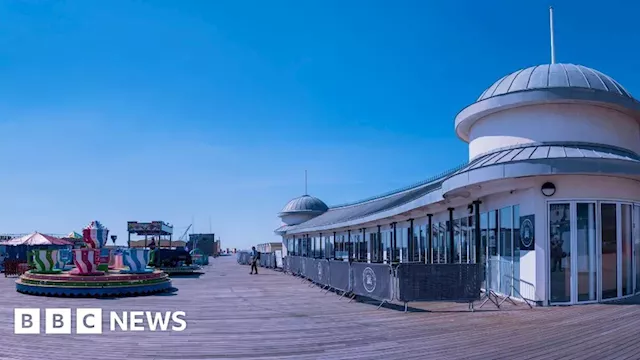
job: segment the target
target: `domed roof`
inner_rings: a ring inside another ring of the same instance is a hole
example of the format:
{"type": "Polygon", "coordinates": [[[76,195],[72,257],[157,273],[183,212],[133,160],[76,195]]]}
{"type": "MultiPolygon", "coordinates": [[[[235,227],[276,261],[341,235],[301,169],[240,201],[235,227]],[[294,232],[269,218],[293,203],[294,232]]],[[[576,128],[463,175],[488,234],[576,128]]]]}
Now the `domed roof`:
{"type": "Polygon", "coordinates": [[[571,64],[547,64],[525,68],[505,76],[497,81],[482,93],[478,100],[459,112],[455,120],[455,130],[459,138],[468,142],[470,129],[477,120],[496,112],[508,109],[529,105],[553,103],[587,103],[611,108],[631,115],[640,118],[640,103],[616,81],[612,78],[596,70],[584,66],[571,64]]]}
{"type": "Polygon", "coordinates": [[[282,210],[280,214],[294,213],[298,213],[302,212],[307,213],[322,213],[328,211],[328,206],[324,202],[317,198],[312,196],[307,195],[303,195],[288,202],[282,210]]]}
{"type": "Polygon", "coordinates": [[[545,64],[522,69],[505,76],[494,83],[494,84],[484,91],[477,101],[481,101],[493,97],[509,93],[537,89],[560,88],[579,88],[605,91],[629,98],[633,97],[617,82],[613,78],[598,71],[581,65],[567,64],[545,64]]]}

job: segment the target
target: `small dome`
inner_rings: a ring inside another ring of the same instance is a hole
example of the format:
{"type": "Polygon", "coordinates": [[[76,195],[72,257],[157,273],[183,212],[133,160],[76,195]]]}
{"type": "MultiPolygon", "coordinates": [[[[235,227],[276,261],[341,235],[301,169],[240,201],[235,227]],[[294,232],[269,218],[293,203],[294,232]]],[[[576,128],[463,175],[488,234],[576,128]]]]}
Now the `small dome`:
{"type": "Polygon", "coordinates": [[[328,210],[328,206],[324,202],[317,198],[309,195],[305,195],[294,199],[288,202],[282,210],[280,214],[301,213],[323,213],[328,210]]]}
{"type": "Polygon", "coordinates": [[[555,88],[579,88],[610,92],[628,98],[633,98],[621,85],[612,78],[596,70],[581,65],[567,64],[547,64],[525,68],[505,76],[494,83],[494,84],[484,91],[477,101],[481,101],[493,97],[505,94],[529,90],[535,90],[555,88]]]}

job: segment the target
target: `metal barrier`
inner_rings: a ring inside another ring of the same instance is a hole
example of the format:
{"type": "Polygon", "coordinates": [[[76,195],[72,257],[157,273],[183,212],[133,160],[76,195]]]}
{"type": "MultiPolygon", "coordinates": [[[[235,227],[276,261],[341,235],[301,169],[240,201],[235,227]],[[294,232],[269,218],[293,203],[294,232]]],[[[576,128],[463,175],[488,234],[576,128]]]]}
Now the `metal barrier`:
{"type": "Polygon", "coordinates": [[[405,304],[405,312],[407,308],[407,303],[414,301],[465,301],[469,303],[469,310],[473,311],[473,302],[480,299],[481,293],[481,278],[480,265],[476,264],[432,264],[400,263],[397,269],[397,278],[398,284],[397,299],[405,304]]]}
{"type": "Polygon", "coordinates": [[[513,300],[523,301],[532,309],[531,303],[535,303],[535,285],[534,285],[519,278],[519,262],[515,262],[509,258],[499,258],[495,257],[488,260],[486,268],[486,283],[484,292],[483,301],[480,306],[481,307],[490,301],[498,308],[506,301],[514,305],[518,305],[513,300]]]}
{"type": "Polygon", "coordinates": [[[332,260],[329,260],[329,270],[330,274],[329,279],[329,286],[332,288],[343,292],[343,294],[352,292],[351,271],[350,272],[351,267],[349,262],[332,260]]]}
{"type": "Polygon", "coordinates": [[[379,307],[393,299],[393,270],[390,265],[373,263],[350,263],[352,278],[351,284],[352,291],[355,295],[364,296],[381,301],[379,307]]]}

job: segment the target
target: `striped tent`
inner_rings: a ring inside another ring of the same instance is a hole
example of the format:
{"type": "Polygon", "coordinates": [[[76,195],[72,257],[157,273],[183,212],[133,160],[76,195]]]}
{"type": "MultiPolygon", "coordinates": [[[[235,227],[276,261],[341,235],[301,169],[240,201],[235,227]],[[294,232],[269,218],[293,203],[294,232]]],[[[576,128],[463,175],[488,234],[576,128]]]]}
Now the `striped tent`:
{"type": "Polygon", "coordinates": [[[0,245],[13,246],[25,245],[30,246],[55,245],[74,245],[71,242],[55,237],[37,232],[35,232],[24,236],[3,241],[0,242],[0,245]]]}

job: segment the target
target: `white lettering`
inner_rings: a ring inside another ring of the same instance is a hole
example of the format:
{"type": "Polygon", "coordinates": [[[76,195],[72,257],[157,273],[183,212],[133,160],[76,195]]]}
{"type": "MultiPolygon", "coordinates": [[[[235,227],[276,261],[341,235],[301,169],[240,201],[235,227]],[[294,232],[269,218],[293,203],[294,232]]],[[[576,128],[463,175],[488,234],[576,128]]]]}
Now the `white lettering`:
{"type": "Polygon", "coordinates": [[[128,314],[130,314],[130,330],[133,331],[143,331],[145,330],[144,326],[140,326],[138,325],[144,324],[144,312],[140,311],[132,311],[128,314]]]}
{"type": "Polygon", "coordinates": [[[172,314],[172,321],[175,323],[181,324],[179,326],[173,325],[172,328],[173,331],[183,331],[186,329],[187,325],[186,321],[182,318],[180,317],[186,317],[186,316],[185,312],[181,311],[177,311],[172,314]]]}
{"type": "Polygon", "coordinates": [[[148,324],[151,331],[156,331],[159,323],[161,331],[167,331],[169,323],[171,319],[171,312],[167,311],[164,316],[161,312],[152,313],[148,311],[146,312],[147,320],[148,324]]]}
{"type": "Polygon", "coordinates": [[[121,331],[127,331],[127,312],[123,312],[121,317],[119,316],[117,312],[111,311],[110,314],[110,330],[112,331],[116,331],[116,325],[117,323],[121,331]]]}

